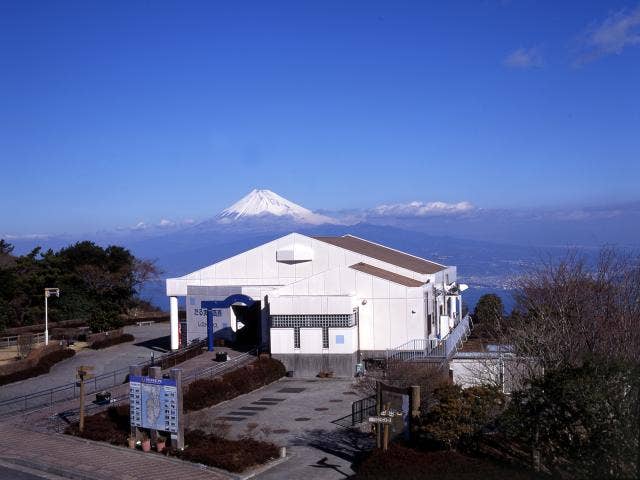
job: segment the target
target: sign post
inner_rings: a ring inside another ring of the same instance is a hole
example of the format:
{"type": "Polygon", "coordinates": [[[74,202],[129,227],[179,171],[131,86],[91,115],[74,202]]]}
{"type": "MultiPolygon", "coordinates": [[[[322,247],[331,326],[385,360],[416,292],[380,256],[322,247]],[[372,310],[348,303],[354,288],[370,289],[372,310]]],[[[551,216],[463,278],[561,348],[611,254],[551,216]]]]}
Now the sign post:
{"type": "MultiPolygon", "coordinates": [[[[130,374],[129,380],[130,390],[130,422],[133,435],[138,439],[140,435],[139,428],[149,429],[153,440],[157,439],[158,431],[170,433],[172,446],[176,448],[184,448],[184,426],[182,408],[182,382],[181,369],[172,369],[170,378],[162,378],[161,367],[151,367],[149,376],[139,375],[140,370],[135,371],[136,374],[130,374]]],[[[130,367],[130,372],[134,373],[134,367],[130,367]]]]}

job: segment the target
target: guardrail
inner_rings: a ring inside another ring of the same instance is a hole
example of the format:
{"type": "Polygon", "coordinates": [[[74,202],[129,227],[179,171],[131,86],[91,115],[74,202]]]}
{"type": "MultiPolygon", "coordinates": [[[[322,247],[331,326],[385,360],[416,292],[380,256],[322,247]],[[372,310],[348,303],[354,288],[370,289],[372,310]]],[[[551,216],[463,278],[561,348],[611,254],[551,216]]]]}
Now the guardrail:
{"type": "Polygon", "coordinates": [[[12,346],[17,346],[18,342],[18,337],[26,335],[32,335],[33,343],[35,344],[44,343],[45,339],[44,332],[34,334],[27,334],[11,336],[4,337],[0,338],[0,348],[8,348],[12,346]]]}
{"type": "MultiPolygon", "coordinates": [[[[21,413],[53,405],[59,402],[79,398],[79,386],[77,381],[63,385],[5,400],[0,402],[0,417],[21,413]]],[[[172,352],[160,357],[138,364],[144,369],[154,366],[159,366],[165,370],[202,353],[206,341],[201,341],[185,349],[172,352]]],[[[85,382],[85,394],[90,395],[105,389],[120,385],[126,382],[129,371],[129,366],[120,369],[98,375],[85,382]]]]}
{"type": "MultiPolygon", "coordinates": [[[[182,378],[183,387],[197,380],[205,378],[213,378],[248,363],[254,359],[259,349],[255,348],[230,359],[223,363],[198,370],[182,378]]],[[[68,425],[79,420],[79,408],[72,408],[56,414],[50,417],[57,432],[61,433],[61,426],[68,425]]],[[[107,404],[93,404],[89,403],[86,408],[86,413],[90,415],[111,406],[116,406],[129,401],[128,393],[114,398],[107,404]]],[[[127,366],[126,371],[130,371],[127,366]]]]}
{"type": "Polygon", "coordinates": [[[390,360],[407,361],[423,359],[436,359],[441,360],[449,358],[453,355],[469,335],[471,326],[471,317],[466,315],[451,331],[444,339],[415,339],[392,349],[386,350],[386,359],[390,360]]]}

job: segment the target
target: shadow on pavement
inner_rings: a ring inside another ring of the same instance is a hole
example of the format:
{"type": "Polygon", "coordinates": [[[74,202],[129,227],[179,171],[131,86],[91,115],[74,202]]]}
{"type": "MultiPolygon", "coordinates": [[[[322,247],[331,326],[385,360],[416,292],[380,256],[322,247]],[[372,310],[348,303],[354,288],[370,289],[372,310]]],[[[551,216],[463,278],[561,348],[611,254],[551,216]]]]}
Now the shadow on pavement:
{"type": "MultiPolygon", "coordinates": [[[[351,467],[358,462],[363,455],[373,447],[374,441],[370,434],[361,432],[355,429],[342,429],[334,430],[314,429],[308,431],[294,439],[293,444],[299,446],[304,446],[311,447],[349,462],[351,467]]],[[[340,465],[336,465],[329,461],[328,457],[323,457],[316,462],[309,465],[316,468],[322,468],[331,469],[347,477],[351,474],[344,472],[339,469],[340,465]]]]}
{"type": "Polygon", "coordinates": [[[171,347],[171,343],[170,336],[164,336],[160,337],[133,344],[136,346],[147,348],[156,352],[165,353],[169,351],[171,347]]]}

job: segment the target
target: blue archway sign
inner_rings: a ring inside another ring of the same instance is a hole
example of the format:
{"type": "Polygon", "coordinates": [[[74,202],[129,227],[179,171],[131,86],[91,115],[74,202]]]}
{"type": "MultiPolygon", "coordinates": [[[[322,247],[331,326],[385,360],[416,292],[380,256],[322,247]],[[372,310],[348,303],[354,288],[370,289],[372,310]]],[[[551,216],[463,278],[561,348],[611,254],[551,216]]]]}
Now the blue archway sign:
{"type": "Polygon", "coordinates": [[[201,308],[207,310],[207,329],[208,351],[214,351],[214,346],[213,309],[217,309],[227,308],[236,303],[243,303],[248,306],[256,302],[251,298],[242,294],[234,294],[223,300],[217,301],[201,301],[201,308]]]}

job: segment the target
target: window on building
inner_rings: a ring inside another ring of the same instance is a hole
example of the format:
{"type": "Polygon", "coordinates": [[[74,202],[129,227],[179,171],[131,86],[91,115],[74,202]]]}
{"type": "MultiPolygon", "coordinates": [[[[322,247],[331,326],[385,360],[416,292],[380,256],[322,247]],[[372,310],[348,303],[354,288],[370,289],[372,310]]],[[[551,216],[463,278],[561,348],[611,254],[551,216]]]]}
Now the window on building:
{"type": "Polygon", "coordinates": [[[356,314],[310,314],[288,315],[270,315],[271,328],[290,328],[294,327],[313,328],[331,327],[336,328],[343,328],[353,326],[357,324],[356,317],[356,314]]]}
{"type": "Polygon", "coordinates": [[[344,335],[336,335],[336,344],[343,345],[344,343],[344,335]]]}
{"type": "Polygon", "coordinates": [[[324,349],[328,349],[329,347],[329,336],[328,327],[323,327],[322,330],[322,346],[324,349]]]}
{"type": "Polygon", "coordinates": [[[294,327],[294,348],[299,349],[300,347],[300,328],[298,327],[294,327]]]}

